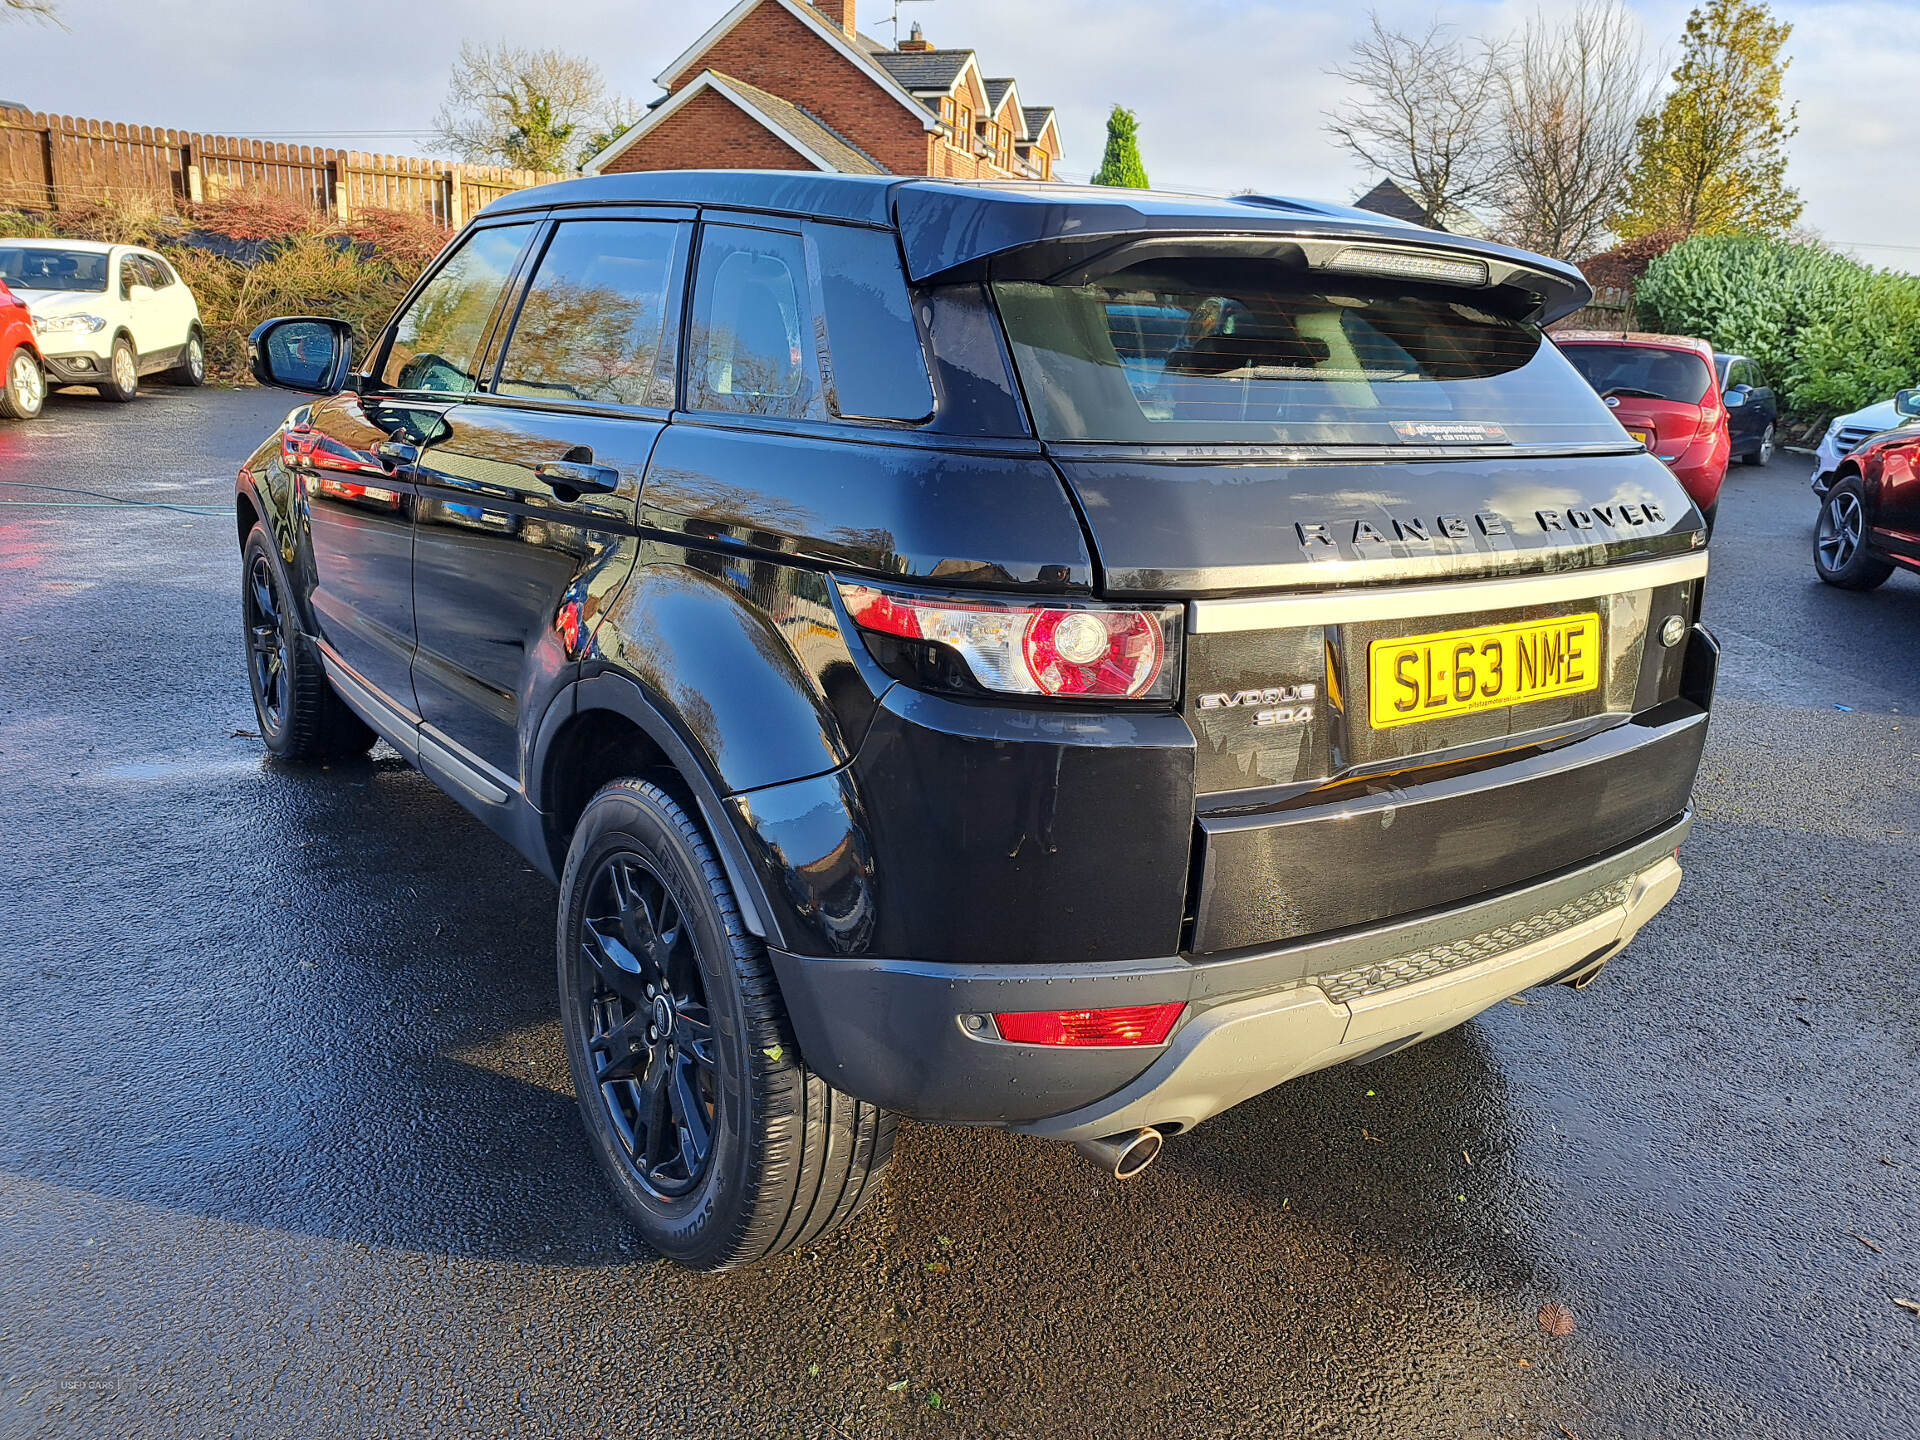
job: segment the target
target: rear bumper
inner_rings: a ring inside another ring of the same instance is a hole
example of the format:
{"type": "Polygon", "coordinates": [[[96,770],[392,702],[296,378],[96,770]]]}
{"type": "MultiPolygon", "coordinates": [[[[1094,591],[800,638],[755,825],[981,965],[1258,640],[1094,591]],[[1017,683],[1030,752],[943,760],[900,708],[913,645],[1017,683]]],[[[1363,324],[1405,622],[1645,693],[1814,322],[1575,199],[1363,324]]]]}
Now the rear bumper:
{"type": "Polygon", "coordinates": [[[1097,1138],[1140,1123],[1189,1126],[1294,1076],[1384,1051],[1446,1029],[1523,988],[1595,970],[1621,948],[1676,890],[1681,872],[1673,854],[1691,824],[1684,814],[1612,853],[1516,888],[1423,915],[1207,962],[1173,958],[1102,965],[961,965],[864,959],[818,959],[773,952],[776,971],[807,1063],[839,1088],[870,1102],[922,1119],[1000,1126],[1064,1139],[1097,1138]],[[1189,1007],[1163,1047],[1068,1049],[1009,1044],[968,1019],[998,1012],[1174,1003],[1189,1007]]]}

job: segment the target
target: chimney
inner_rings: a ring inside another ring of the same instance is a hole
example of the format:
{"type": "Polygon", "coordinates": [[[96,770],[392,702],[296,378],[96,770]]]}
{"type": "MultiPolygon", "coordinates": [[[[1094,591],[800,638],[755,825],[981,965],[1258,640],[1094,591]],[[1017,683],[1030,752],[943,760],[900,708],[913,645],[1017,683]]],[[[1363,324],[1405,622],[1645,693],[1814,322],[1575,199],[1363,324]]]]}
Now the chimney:
{"type": "Polygon", "coordinates": [[[898,50],[902,52],[919,52],[932,51],[935,47],[924,38],[922,26],[917,22],[913,24],[909,38],[898,43],[898,50]]]}
{"type": "Polygon", "coordinates": [[[849,35],[854,35],[856,28],[856,0],[814,0],[815,7],[844,32],[849,35]]]}

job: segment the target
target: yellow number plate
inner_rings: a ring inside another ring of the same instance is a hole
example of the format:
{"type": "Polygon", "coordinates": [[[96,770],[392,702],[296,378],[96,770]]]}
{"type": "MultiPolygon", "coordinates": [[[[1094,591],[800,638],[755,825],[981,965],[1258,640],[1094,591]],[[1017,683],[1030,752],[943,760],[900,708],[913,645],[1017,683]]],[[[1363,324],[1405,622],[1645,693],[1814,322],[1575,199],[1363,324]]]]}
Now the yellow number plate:
{"type": "Polygon", "coordinates": [[[1453,631],[1374,642],[1370,648],[1370,719],[1376,729],[1477,712],[1597,689],[1601,676],[1600,620],[1596,613],[1453,631]]]}

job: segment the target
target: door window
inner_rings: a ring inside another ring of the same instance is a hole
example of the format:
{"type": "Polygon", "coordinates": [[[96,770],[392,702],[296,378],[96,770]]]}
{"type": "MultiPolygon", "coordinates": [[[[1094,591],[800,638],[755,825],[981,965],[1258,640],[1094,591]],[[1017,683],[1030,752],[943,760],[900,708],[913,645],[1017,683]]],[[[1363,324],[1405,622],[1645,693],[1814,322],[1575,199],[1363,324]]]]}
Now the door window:
{"type": "Polygon", "coordinates": [[[690,354],[689,405],[695,409],[794,419],[825,419],[819,380],[813,316],[803,247],[797,235],[709,225],[702,239],[690,354]]]}
{"type": "Polygon", "coordinates": [[[678,296],[685,226],[660,222],[599,220],[561,223],[547,248],[516,319],[505,351],[496,392],[526,398],[665,408],[673,405],[673,297],[678,296]]]}
{"type": "Polygon", "coordinates": [[[138,266],[135,257],[130,255],[123,257],[120,263],[118,281],[120,295],[122,299],[131,299],[131,289],[135,285],[148,283],[138,266]]]}
{"type": "Polygon", "coordinates": [[[488,329],[516,260],[533,227],[525,224],[479,230],[444,264],[397,322],[381,378],[384,385],[397,390],[466,393],[477,389],[477,370],[488,329]]]}

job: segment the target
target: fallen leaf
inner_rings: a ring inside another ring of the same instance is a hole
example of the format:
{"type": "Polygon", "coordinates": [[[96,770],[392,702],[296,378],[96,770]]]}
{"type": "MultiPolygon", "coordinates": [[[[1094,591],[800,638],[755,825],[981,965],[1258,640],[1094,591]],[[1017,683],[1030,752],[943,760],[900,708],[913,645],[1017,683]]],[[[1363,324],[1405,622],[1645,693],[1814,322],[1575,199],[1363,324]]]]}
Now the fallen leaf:
{"type": "Polygon", "coordinates": [[[928,1403],[929,1408],[938,1409],[942,1407],[943,1401],[939,1392],[929,1392],[927,1404],[928,1403]]]}
{"type": "Polygon", "coordinates": [[[930,1261],[925,1266],[926,1271],[932,1274],[941,1275],[948,1273],[950,1268],[945,1261],[930,1261]]]}
{"type": "Polygon", "coordinates": [[[808,1373],[810,1377],[818,1377],[820,1373],[820,1367],[818,1363],[811,1363],[808,1367],[808,1373]]]}
{"type": "Polygon", "coordinates": [[[908,1379],[902,1379],[886,1386],[888,1393],[897,1393],[905,1390],[910,1383],[908,1379]]]}
{"type": "Polygon", "coordinates": [[[953,1248],[954,1242],[949,1236],[942,1235],[937,1237],[937,1241],[942,1248],[949,1249],[953,1248]]]}
{"type": "Polygon", "coordinates": [[[1576,1328],[1575,1317],[1568,1308],[1556,1302],[1549,1302],[1540,1309],[1538,1316],[1538,1322],[1543,1330],[1551,1335],[1562,1337],[1572,1334],[1576,1328]]]}
{"type": "Polygon", "coordinates": [[[1567,1437],[1567,1440],[1580,1440],[1579,1436],[1564,1425],[1559,1425],[1558,1427],[1563,1436],[1567,1437]]]}
{"type": "Polygon", "coordinates": [[[1895,1297],[1893,1302],[1898,1306],[1920,1316],[1920,1302],[1911,1299],[1895,1297]]]}
{"type": "Polygon", "coordinates": [[[258,731],[248,729],[235,729],[230,732],[230,738],[238,738],[259,739],[258,731]]]}
{"type": "Polygon", "coordinates": [[[1464,1150],[1462,1152],[1463,1159],[1468,1166],[1471,1167],[1473,1162],[1472,1162],[1470,1154],[1464,1150]]]}
{"type": "Polygon", "coordinates": [[[1871,1239],[1858,1233],[1853,1233],[1853,1237],[1874,1253],[1884,1253],[1881,1246],[1871,1239]]]}
{"type": "Polygon", "coordinates": [[[762,1052],[771,1063],[778,1063],[784,1054],[783,1047],[777,1045],[766,1049],[762,1052]]]}
{"type": "Polygon", "coordinates": [[[1531,1362],[1523,1358],[1516,1361],[1516,1365],[1520,1368],[1531,1368],[1531,1362]]]}
{"type": "Polygon", "coordinates": [[[1382,1138],[1374,1135],[1365,1127],[1361,1127],[1361,1133],[1363,1138],[1374,1143],[1385,1143],[1382,1138]]]}
{"type": "Polygon", "coordinates": [[[1519,996],[1509,996],[1505,1002],[1514,1005],[1523,1006],[1530,1003],[1529,999],[1519,996]]]}

